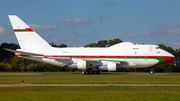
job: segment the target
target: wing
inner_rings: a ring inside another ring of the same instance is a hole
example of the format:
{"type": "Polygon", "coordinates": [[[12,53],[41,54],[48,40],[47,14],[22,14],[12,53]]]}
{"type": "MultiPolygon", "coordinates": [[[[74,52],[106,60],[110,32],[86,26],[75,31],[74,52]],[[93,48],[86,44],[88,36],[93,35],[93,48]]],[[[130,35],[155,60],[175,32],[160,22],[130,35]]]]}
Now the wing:
{"type": "Polygon", "coordinates": [[[63,62],[70,61],[74,59],[84,61],[86,61],[88,65],[86,65],[90,67],[94,66],[98,66],[102,65],[101,62],[106,62],[117,63],[115,64],[122,66],[120,65],[125,66],[126,65],[130,66],[134,66],[137,65],[127,60],[118,60],[104,59],[82,59],[80,58],[76,59],[78,58],[66,57],[46,57],[49,59],[53,59],[59,62],[63,62]]]}

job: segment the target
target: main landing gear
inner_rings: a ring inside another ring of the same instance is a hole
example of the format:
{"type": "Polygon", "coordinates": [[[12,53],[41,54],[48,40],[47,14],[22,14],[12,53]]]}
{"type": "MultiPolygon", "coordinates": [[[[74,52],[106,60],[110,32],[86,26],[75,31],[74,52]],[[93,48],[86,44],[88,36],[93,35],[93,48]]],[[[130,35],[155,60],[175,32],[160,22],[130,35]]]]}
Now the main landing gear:
{"type": "Polygon", "coordinates": [[[150,70],[150,74],[154,74],[155,72],[154,68],[151,68],[150,70]]]}
{"type": "Polygon", "coordinates": [[[81,74],[100,74],[100,71],[92,71],[86,70],[82,70],[81,74]]]}

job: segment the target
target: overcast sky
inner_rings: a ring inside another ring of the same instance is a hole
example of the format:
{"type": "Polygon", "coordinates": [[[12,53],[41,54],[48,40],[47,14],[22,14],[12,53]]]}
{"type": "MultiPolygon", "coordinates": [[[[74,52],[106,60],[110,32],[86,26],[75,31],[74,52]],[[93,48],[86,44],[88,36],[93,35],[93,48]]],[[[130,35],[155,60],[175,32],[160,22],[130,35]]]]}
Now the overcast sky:
{"type": "Polygon", "coordinates": [[[143,43],[148,44],[162,44],[173,47],[175,49],[180,47],[180,0],[1,0],[0,5],[0,43],[6,42],[9,43],[18,43],[8,18],[8,15],[17,15],[49,43],[53,42],[59,45],[63,43],[69,46],[84,46],[90,43],[96,43],[100,40],[108,40],[116,38],[119,38],[124,41],[128,41],[139,44],[143,43]]]}

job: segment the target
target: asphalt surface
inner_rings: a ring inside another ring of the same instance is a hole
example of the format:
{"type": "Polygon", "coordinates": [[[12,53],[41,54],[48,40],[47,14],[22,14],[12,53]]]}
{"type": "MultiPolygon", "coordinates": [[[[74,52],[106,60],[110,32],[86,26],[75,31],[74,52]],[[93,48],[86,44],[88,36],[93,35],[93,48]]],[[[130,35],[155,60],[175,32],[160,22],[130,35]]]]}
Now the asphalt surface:
{"type": "MultiPolygon", "coordinates": [[[[77,74],[82,75],[80,72],[71,72],[73,73],[67,72],[55,72],[51,73],[50,71],[50,73],[46,72],[48,73],[42,72],[31,73],[25,72],[27,73],[13,72],[0,72],[0,75],[79,75],[77,74]]],[[[151,74],[147,72],[130,72],[132,73],[126,72],[101,72],[101,74],[93,74],[96,75],[180,75],[180,73],[157,73],[151,74]]],[[[84,74],[87,75],[93,75],[91,74],[84,74]]]]}

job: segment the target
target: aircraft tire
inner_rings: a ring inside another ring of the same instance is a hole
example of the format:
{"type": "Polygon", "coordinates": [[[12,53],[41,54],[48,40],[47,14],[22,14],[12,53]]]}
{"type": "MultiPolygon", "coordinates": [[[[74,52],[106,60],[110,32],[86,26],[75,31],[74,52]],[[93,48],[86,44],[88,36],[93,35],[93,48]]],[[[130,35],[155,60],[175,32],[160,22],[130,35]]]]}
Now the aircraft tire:
{"type": "Polygon", "coordinates": [[[150,74],[154,74],[154,71],[152,70],[151,69],[150,74]]]}
{"type": "Polygon", "coordinates": [[[88,71],[86,71],[86,74],[90,74],[90,72],[88,71]]]}
{"type": "Polygon", "coordinates": [[[81,74],[86,74],[86,72],[84,71],[82,71],[81,74]]]}

